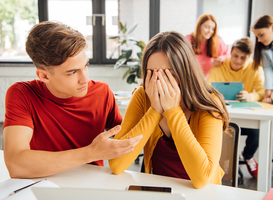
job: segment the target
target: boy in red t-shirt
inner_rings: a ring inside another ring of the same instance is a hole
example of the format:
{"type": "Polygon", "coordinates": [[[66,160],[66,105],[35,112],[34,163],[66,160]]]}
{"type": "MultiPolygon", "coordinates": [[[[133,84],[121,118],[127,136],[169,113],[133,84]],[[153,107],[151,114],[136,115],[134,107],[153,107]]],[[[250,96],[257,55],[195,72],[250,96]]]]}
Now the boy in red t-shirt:
{"type": "Polygon", "coordinates": [[[8,89],[6,96],[6,110],[4,126],[4,156],[6,165],[12,178],[29,178],[47,176],[79,166],[86,163],[91,163],[102,166],[104,160],[116,158],[131,152],[141,139],[143,135],[125,140],[115,140],[108,138],[119,132],[122,119],[113,94],[106,83],[89,80],[87,66],[89,60],[85,54],[86,42],[82,34],[75,30],[63,24],[47,21],[35,25],[30,32],[26,44],[26,51],[37,68],[36,73],[39,79],[26,82],[17,82],[8,89]]]}

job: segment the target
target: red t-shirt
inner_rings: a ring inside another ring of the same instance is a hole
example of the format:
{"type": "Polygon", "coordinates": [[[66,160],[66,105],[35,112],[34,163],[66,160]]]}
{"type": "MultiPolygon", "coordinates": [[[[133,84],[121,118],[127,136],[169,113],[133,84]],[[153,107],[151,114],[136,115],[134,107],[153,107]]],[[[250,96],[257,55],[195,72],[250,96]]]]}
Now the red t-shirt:
{"type": "MultiPolygon", "coordinates": [[[[5,104],[6,108],[4,127],[15,125],[27,126],[33,129],[33,136],[30,143],[30,148],[33,150],[58,151],[73,149],[83,147],[89,145],[97,135],[104,131],[105,128],[111,128],[121,123],[122,117],[120,113],[113,94],[109,87],[106,83],[94,81],[89,81],[87,94],[83,97],[73,97],[66,99],[60,99],[51,94],[44,83],[39,80],[35,80],[27,82],[18,82],[12,85],[8,90],[6,94],[6,100],[5,104]]],[[[95,164],[103,166],[103,160],[93,162],[95,164]]]]}
{"type": "Polygon", "coordinates": [[[161,175],[171,177],[186,179],[190,180],[190,179],[182,163],[177,151],[176,147],[174,143],[174,140],[168,137],[164,134],[163,135],[160,139],[159,139],[155,148],[151,160],[152,158],[152,166],[153,174],[161,175]]]}

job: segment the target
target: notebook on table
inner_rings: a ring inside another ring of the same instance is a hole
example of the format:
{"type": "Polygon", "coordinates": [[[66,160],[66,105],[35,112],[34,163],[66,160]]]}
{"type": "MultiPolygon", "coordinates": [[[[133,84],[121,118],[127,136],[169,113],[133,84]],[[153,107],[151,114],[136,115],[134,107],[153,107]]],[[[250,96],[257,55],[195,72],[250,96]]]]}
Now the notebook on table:
{"type": "Polygon", "coordinates": [[[211,85],[224,96],[225,100],[236,100],[236,95],[238,95],[240,91],[242,91],[244,90],[244,86],[243,82],[212,82],[211,85]]]}
{"type": "Polygon", "coordinates": [[[229,102],[230,105],[234,108],[263,108],[263,105],[259,104],[261,103],[255,102],[229,102]]]}
{"type": "Polygon", "coordinates": [[[115,199],[124,200],[149,200],[153,199],[160,200],[186,200],[185,195],[179,194],[166,193],[158,192],[136,191],[116,190],[91,189],[72,188],[32,188],[32,191],[38,200],[73,200],[77,199],[86,200],[94,199],[99,200],[111,200],[115,199]]]}

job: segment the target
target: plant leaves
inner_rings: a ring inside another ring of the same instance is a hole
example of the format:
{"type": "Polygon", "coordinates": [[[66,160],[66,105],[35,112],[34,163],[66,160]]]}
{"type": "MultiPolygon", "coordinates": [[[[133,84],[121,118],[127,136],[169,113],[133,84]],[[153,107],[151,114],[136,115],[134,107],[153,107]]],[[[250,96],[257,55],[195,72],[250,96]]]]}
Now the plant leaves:
{"type": "Polygon", "coordinates": [[[117,60],[117,61],[123,58],[126,58],[122,56],[124,55],[120,55],[117,60]]]}
{"type": "Polygon", "coordinates": [[[125,78],[131,71],[129,68],[124,74],[122,78],[122,79],[126,79],[125,78]]]}
{"type": "Polygon", "coordinates": [[[130,70],[130,74],[135,74],[133,73],[137,72],[138,68],[134,66],[129,68],[130,70]]]}
{"type": "Polygon", "coordinates": [[[122,43],[118,43],[115,47],[110,56],[109,55],[109,59],[112,59],[112,57],[114,54],[116,50],[121,44],[122,43]]]}
{"type": "Polygon", "coordinates": [[[135,74],[130,74],[132,75],[128,76],[127,81],[128,84],[137,83],[135,80],[136,76],[135,74]]]}
{"type": "Polygon", "coordinates": [[[138,78],[142,78],[142,70],[141,66],[138,66],[137,76],[138,78]]]}
{"type": "Polygon", "coordinates": [[[141,48],[141,51],[143,51],[146,45],[145,44],[143,41],[138,41],[137,40],[136,45],[141,48]]]}
{"type": "Polygon", "coordinates": [[[115,39],[120,37],[120,35],[115,35],[117,36],[111,36],[107,39],[115,39]]]}
{"type": "Polygon", "coordinates": [[[128,35],[134,31],[138,24],[139,23],[136,23],[130,27],[128,33],[127,31],[127,35],[128,35]]]}
{"type": "Polygon", "coordinates": [[[138,52],[137,55],[140,60],[141,60],[143,56],[143,52],[138,52]]]}
{"type": "Polygon", "coordinates": [[[120,67],[125,63],[127,59],[126,58],[122,58],[116,62],[114,66],[114,69],[118,69],[120,67]]]}
{"type": "Polygon", "coordinates": [[[130,41],[134,41],[137,42],[139,41],[135,39],[131,37],[127,39],[130,41]]]}
{"type": "Polygon", "coordinates": [[[120,29],[122,30],[124,27],[125,26],[121,23],[123,22],[119,22],[120,29]]]}
{"type": "Polygon", "coordinates": [[[124,26],[123,30],[122,28],[122,33],[125,34],[127,30],[126,26],[124,26]]]}
{"type": "Polygon", "coordinates": [[[121,45],[125,44],[126,43],[126,39],[124,39],[121,43],[121,45]]]}
{"type": "Polygon", "coordinates": [[[141,48],[142,50],[143,51],[146,45],[145,44],[143,41],[140,41],[140,45],[143,47],[141,48]]]}
{"type": "Polygon", "coordinates": [[[126,58],[127,59],[129,59],[132,54],[132,49],[122,49],[121,52],[122,52],[122,56],[126,58]]]}

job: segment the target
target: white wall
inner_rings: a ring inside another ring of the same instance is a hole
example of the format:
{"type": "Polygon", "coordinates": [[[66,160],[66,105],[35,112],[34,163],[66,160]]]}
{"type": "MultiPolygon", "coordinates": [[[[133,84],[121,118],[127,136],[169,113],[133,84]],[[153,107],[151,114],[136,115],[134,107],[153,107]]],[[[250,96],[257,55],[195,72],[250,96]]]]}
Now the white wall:
{"type": "MultiPolygon", "coordinates": [[[[6,67],[0,66],[0,122],[4,122],[5,106],[5,96],[6,92],[10,85],[16,82],[21,81],[29,81],[37,78],[35,73],[36,69],[34,65],[29,65],[27,66],[20,66],[6,67]]],[[[120,90],[127,91],[131,91],[139,85],[133,84],[130,85],[126,83],[126,80],[122,80],[122,76],[127,69],[125,67],[114,70],[112,66],[92,66],[88,67],[89,73],[89,78],[96,81],[98,80],[106,82],[110,87],[112,91],[116,91],[120,90]]]]}
{"type": "Polygon", "coordinates": [[[169,31],[176,31],[182,33],[183,35],[187,35],[193,32],[195,28],[196,24],[197,16],[197,0],[160,0],[160,32],[169,31]]]}
{"type": "Polygon", "coordinates": [[[137,27],[130,36],[136,38],[134,39],[145,41],[143,42],[148,43],[149,39],[149,0],[120,0],[120,21],[123,23],[127,23],[127,28],[128,28],[135,23],[139,23],[137,27]]]}
{"type": "Polygon", "coordinates": [[[259,16],[267,14],[268,15],[273,16],[273,1],[271,0],[253,0],[252,5],[252,24],[259,16]]]}

